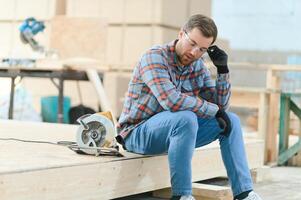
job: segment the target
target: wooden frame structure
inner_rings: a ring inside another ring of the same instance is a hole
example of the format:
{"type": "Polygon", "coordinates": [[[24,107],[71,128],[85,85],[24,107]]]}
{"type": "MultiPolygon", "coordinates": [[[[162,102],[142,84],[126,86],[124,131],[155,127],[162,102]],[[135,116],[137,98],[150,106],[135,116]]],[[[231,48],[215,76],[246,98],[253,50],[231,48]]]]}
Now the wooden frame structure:
{"type": "MultiPolygon", "coordinates": [[[[301,68],[300,65],[286,65],[264,64],[238,63],[229,63],[230,68],[234,69],[255,70],[266,72],[266,82],[264,88],[244,87],[234,87],[234,91],[240,92],[244,94],[254,94],[256,93],[260,95],[258,99],[260,100],[256,107],[259,108],[259,122],[258,126],[259,134],[259,138],[264,139],[265,141],[265,163],[277,163],[278,157],[278,147],[277,138],[279,126],[280,110],[280,97],[281,91],[280,86],[281,80],[280,75],[285,72],[301,72],[301,68]]],[[[254,103],[249,101],[249,102],[240,102],[233,103],[237,105],[241,104],[241,105],[249,107],[249,106],[254,107],[254,103]]]]}

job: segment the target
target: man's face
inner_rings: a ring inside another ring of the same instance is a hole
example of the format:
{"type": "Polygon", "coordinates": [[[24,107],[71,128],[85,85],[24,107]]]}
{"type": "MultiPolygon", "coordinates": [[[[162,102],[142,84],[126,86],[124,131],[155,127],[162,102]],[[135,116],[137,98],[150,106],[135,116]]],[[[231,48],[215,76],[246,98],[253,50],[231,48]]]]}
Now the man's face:
{"type": "Polygon", "coordinates": [[[179,39],[176,45],[176,52],[180,61],[183,65],[188,65],[192,63],[194,61],[198,59],[207,51],[208,47],[212,44],[213,40],[213,36],[208,38],[204,36],[203,35],[196,27],[189,32],[184,31],[186,30],[182,30],[179,32],[178,39],[179,39]]]}

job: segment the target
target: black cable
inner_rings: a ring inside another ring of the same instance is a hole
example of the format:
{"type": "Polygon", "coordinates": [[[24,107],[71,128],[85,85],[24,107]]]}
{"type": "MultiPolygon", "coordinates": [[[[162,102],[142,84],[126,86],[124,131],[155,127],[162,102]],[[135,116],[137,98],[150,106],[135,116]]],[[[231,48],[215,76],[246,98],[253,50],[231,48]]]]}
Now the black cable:
{"type": "Polygon", "coordinates": [[[30,143],[48,144],[54,145],[65,146],[76,144],[76,142],[66,141],[51,142],[45,141],[29,140],[20,139],[14,138],[0,138],[0,140],[12,141],[16,141],[30,143]]]}
{"type": "MultiPolygon", "coordinates": [[[[49,142],[45,141],[29,140],[20,139],[14,138],[0,138],[0,140],[7,141],[16,141],[30,143],[48,144],[61,146],[68,147],[69,149],[74,151],[79,154],[88,154],[83,151],[82,151],[80,147],[77,146],[76,142],[68,141],[49,142]]],[[[120,153],[119,153],[118,149],[112,148],[101,148],[99,147],[95,149],[97,149],[97,153],[94,154],[97,156],[113,156],[122,157],[124,156],[120,153]]],[[[82,148],[85,149],[92,149],[94,148],[85,147],[87,148],[82,148]]]]}

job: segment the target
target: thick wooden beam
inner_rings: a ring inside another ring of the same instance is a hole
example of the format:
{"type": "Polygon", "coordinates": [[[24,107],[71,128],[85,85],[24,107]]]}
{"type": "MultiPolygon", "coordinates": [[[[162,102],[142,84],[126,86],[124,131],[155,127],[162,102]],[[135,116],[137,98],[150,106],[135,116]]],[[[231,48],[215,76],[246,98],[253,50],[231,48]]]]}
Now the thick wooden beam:
{"type": "Polygon", "coordinates": [[[233,198],[232,192],[230,188],[231,187],[223,186],[212,185],[206,184],[194,183],[193,186],[193,195],[195,196],[196,200],[232,200],[233,198]]]}
{"type": "MultiPolygon", "coordinates": [[[[79,199],[110,199],[170,187],[167,155],[151,156],[147,156],[123,152],[126,156],[122,158],[108,157],[97,157],[77,154],[65,147],[50,144],[28,143],[16,141],[4,140],[0,140],[0,200],[70,199],[74,200],[79,199]]],[[[6,121],[0,120],[0,138],[12,138],[32,140],[41,140],[53,142],[61,141],[65,140],[74,142],[77,126],[58,124],[6,121]]],[[[193,181],[197,181],[225,175],[225,171],[221,157],[218,142],[216,142],[196,150],[192,161],[193,171],[193,181]]],[[[263,142],[256,140],[246,140],[246,150],[249,161],[249,166],[254,169],[263,165],[263,142]]]]}

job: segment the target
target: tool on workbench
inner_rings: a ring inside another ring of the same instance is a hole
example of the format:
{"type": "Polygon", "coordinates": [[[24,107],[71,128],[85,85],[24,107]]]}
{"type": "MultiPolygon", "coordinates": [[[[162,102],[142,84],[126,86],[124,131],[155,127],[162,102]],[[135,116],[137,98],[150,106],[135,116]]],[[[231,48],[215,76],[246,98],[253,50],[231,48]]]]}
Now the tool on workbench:
{"type": "Polygon", "coordinates": [[[25,44],[29,44],[31,48],[35,51],[40,53],[44,56],[52,58],[56,58],[58,57],[58,53],[57,50],[53,49],[47,49],[42,45],[35,39],[37,34],[38,35],[41,31],[42,33],[46,27],[43,21],[39,21],[32,17],[29,17],[23,21],[19,28],[21,41],[25,44]]]}
{"type": "Polygon", "coordinates": [[[113,120],[112,116],[110,112],[102,112],[98,113],[92,114],[87,114],[82,116],[77,120],[80,125],[77,131],[76,144],[68,146],[70,149],[80,154],[87,154],[99,156],[104,155],[118,156],[122,157],[123,155],[119,152],[119,148],[115,140],[116,132],[116,128],[114,127],[113,120]]]}
{"type": "Polygon", "coordinates": [[[22,42],[26,44],[29,44],[34,51],[44,52],[45,51],[44,47],[39,44],[34,38],[38,33],[43,31],[45,28],[44,22],[36,20],[35,18],[31,17],[29,18],[28,18],[23,22],[19,28],[20,32],[20,37],[22,42]]]}

